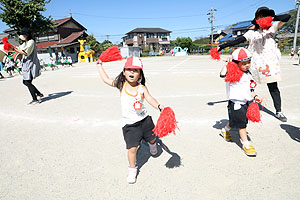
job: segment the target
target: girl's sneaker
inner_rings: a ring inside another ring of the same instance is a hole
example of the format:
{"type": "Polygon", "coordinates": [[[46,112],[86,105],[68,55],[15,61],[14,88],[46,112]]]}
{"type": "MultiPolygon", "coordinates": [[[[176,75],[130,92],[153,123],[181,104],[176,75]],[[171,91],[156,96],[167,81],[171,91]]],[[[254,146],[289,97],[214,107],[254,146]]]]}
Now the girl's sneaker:
{"type": "Polygon", "coordinates": [[[128,167],[128,171],[127,182],[130,184],[132,184],[136,182],[137,171],[137,167],[131,168],[133,167],[128,167]]]}
{"type": "Polygon", "coordinates": [[[230,142],[232,138],[228,130],[227,132],[223,127],[221,130],[221,135],[223,136],[224,140],[227,140],[225,141],[230,142]]]}
{"type": "Polygon", "coordinates": [[[148,143],[149,145],[150,150],[150,154],[153,156],[157,154],[157,147],[156,142],[153,144],[148,143]]]}
{"type": "Polygon", "coordinates": [[[255,157],[256,155],[256,153],[255,148],[251,145],[246,145],[248,146],[243,146],[243,149],[246,155],[249,156],[255,157]]]}

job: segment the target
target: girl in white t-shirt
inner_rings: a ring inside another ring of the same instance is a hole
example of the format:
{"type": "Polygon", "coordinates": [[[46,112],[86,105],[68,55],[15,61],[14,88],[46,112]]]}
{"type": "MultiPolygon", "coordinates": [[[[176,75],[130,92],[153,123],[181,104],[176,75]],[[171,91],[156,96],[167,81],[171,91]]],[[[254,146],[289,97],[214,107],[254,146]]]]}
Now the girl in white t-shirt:
{"type": "Polygon", "coordinates": [[[128,183],[135,183],[137,174],[138,166],[136,166],[136,155],[138,147],[142,139],[149,143],[150,153],[152,156],[157,155],[156,138],[153,134],[154,124],[151,117],[148,114],[144,104],[145,99],[153,107],[161,111],[165,107],[158,103],[156,99],[151,96],[145,84],[145,77],[144,77],[142,61],[137,57],[128,57],[123,70],[114,80],[110,79],[104,70],[100,60],[97,62],[99,74],[104,82],[110,86],[118,88],[121,94],[121,100],[123,131],[124,140],[125,140],[128,151],[128,158],[129,164],[127,180],[128,183]]]}
{"type": "Polygon", "coordinates": [[[275,11],[266,7],[262,7],[257,9],[254,20],[251,23],[255,25],[254,30],[249,30],[242,36],[237,37],[234,41],[223,44],[219,46],[219,51],[227,47],[232,46],[248,41],[249,45],[248,50],[251,52],[252,56],[251,66],[250,70],[252,74],[254,79],[259,83],[266,83],[272,98],[276,112],[275,116],[282,121],[286,123],[287,119],[281,111],[281,99],[280,92],[276,83],[281,80],[280,66],[279,62],[280,54],[278,54],[278,50],[275,39],[275,34],[280,28],[283,24],[289,20],[291,16],[288,14],[279,15],[275,15],[275,11]],[[258,23],[261,18],[267,19],[267,17],[271,17],[273,22],[270,26],[264,27],[262,28],[258,23]]]}

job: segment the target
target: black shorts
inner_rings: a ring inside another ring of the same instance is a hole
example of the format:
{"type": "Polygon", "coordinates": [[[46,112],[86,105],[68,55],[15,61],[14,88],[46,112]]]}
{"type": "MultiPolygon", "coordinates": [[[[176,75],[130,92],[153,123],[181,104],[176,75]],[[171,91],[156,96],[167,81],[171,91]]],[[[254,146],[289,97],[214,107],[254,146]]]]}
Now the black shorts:
{"type": "Polygon", "coordinates": [[[146,142],[149,142],[155,139],[156,137],[153,133],[153,131],[152,131],[154,128],[155,127],[153,122],[151,116],[148,116],[142,120],[137,122],[133,124],[127,124],[122,128],[123,132],[124,139],[126,143],[126,148],[128,149],[139,146],[140,143],[143,138],[146,142]]]}
{"type": "Polygon", "coordinates": [[[232,128],[246,128],[248,123],[248,120],[246,116],[247,111],[249,104],[249,102],[243,105],[241,105],[241,108],[237,110],[234,110],[234,104],[233,102],[229,100],[228,103],[228,107],[227,105],[228,110],[229,120],[229,126],[232,128]]]}

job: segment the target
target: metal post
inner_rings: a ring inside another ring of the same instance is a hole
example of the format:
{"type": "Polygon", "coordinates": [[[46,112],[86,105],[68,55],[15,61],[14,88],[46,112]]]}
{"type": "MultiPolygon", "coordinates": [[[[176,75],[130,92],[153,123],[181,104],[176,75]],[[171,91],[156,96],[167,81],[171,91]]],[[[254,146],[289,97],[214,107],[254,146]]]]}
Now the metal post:
{"type": "Polygon", "coordinates": [[[214,30],[213,26],[214,16],[214,11],[218,11],[215,9],[213,9],[213,7],[208,11],[210,12],[206,15],[209,15],[208,19],[211,24],[211,44],[213,44],[213,28],[214,30]]]}
{"type": "Polygon", "coordinates": [[[295,53],[296,51],[296,45],[298,30],[299,16],[300,9],[299,4],[300,4],[300,0],[297,0],[295,1],[297,8],[298,6],[297,11],[296,24],[295,28],[295,32],[293,46],[295,53]]]}

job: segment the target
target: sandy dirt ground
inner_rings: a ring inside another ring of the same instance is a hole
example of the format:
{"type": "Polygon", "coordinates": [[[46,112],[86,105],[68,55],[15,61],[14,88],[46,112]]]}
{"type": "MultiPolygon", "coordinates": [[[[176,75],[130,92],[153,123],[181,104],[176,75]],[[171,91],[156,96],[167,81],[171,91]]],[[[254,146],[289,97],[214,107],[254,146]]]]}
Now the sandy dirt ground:
{"type": "MultiPolygon", "coordinates": [[[[63,68],[53,71],[47,70],[33,82],[44,95],[43,103],[33,106],[26,105],[31,99],[28,89],[23,85],[21,75],[0,80],[1,101],[0,114],[0,200],[46,200],[135,199],[164,199],[168,200],[199,199],[300,199],[300,105],[300,67],[295,64],[299,61],[282,56],[281,65],[283,81],[279,83],[282,99],[282,110],[289,120],[285,124],[274,117],[274,107],[266,85],[258,85],[256,92],[265,99],[265,109],[262,113],[262,123],[256,124],[250,123],[247,128],[248,134],[257,151],[257,157],[253,158],[246,156],[241,149],[241,145],[237,131],[232,131],[233,142],[225,142],[219,134],[221,129],[227,122],[227,106],[224,81],[219,76],[219,71],[225,63],[211,60],[208,56],[190,56],[188,57],[162,57],[142,58],[147,87],[152,95],[162,104],[171,107],[175,111],[180,130],[176,134],[161,139],[158,143],[158,156],[151,157],[147,143],[142,142],[138,152],[137,165],[141,168],[136,183],[131,185],[126,182],[128,159],[121,128],[120,96],[119,91],[104,84],[100,78],[94,63],[75,64],[73,68],[63,68]]],[[[121,73],[125,60],[103,64],[110,77],[114,77],[121,73]]],[[[160,113],[147,104],[148,111],[156,123],[160,113]]]]}

